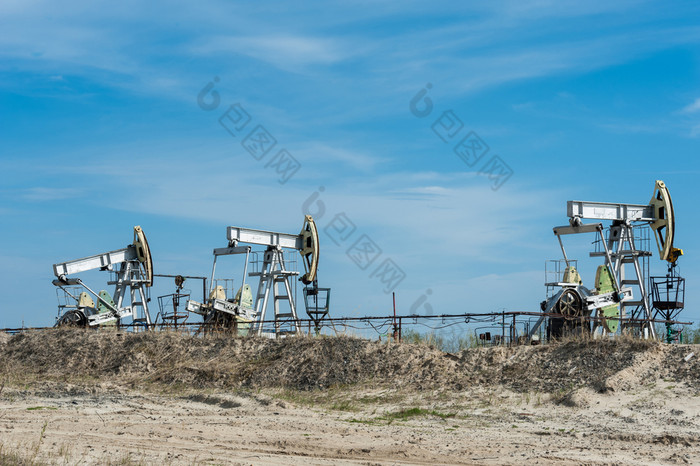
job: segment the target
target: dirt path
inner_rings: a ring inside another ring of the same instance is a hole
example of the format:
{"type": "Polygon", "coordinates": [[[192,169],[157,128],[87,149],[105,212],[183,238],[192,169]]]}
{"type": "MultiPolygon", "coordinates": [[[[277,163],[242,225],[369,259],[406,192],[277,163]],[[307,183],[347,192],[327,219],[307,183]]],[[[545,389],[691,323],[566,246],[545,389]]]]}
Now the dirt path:
{"type": "Polygon", "coordinates": [[[24,457],[54,464],[481,464],[700,464],[700,396],[689,388],[668,383],[655,384],[622,393],[608,394],[580,391],[564,399],[570,406],[550,400],[548,395],[479,389],[470,393],[439,392],[355,391],[336,392],[311,408],[312,395],[290,402],[289,398],[301,395],[288,392],[192,393],[185,395],[130,393],[115,387],[90,394],[56,388],[28,395],[18,390],[5,391],[0,399],[0,441],[4,451],[21,452],[24,457]]]}

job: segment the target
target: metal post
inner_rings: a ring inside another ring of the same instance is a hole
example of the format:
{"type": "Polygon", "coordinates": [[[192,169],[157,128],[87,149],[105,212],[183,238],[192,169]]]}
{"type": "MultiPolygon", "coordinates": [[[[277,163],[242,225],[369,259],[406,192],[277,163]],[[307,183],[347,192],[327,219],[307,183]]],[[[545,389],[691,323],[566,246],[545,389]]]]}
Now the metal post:
{"type": "MultiPolygon", "coordinates": [[[[214,284],[215,269],[216,269],[217,256],[215,253],[212,269],[211,278],[209,290],[209,294],[211,294],[214,284]]],[[[206,299],[205,297],[205,301],[206,303],[206,299]]]]}
{"type": "Polygon", "coordinates": [[[246,257],[245,261],[241,287],[241,294],[239,298],[239,306],[241,305],[243,296],[243,287],[244,287],[247,274],[247,270],[249,261],[249,257],[251,248],[249,246],[246,252],[246,257]]]}
{"type": "Polygon", "coordinates": [[[392,292],[393,306],[393,333],[392,337],[395,342],[398,338],[398,330],[396,314],[396,307],[395,292],[392,292]]]}
{"type": "Polygon", "coordinates": [[[503,342],[505,339],[505,311],[502,311],[502,337],[501,344],[503,344],[503,342]]]}

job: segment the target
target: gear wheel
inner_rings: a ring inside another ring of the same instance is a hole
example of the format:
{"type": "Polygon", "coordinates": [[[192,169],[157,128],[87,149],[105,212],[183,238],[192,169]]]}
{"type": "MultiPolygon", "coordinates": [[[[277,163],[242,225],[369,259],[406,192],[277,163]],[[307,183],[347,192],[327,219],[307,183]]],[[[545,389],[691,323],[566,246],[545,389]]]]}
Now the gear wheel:
{"type": "Polygon", "coordinates": [[[58,327],[87,327],[87,318],[84,313],[79,310],[72,310],[65,313],[58,321],[56,325],[58,327]]]}
{"type": "Polygon", "coordinates": [[[583,315],[583,307],[581,298],[577,292],[573,289],[569,289],[564,291],[557,304],[558,313],[563,315],[566,319],[570,320],[578,318],[583,315]]]}

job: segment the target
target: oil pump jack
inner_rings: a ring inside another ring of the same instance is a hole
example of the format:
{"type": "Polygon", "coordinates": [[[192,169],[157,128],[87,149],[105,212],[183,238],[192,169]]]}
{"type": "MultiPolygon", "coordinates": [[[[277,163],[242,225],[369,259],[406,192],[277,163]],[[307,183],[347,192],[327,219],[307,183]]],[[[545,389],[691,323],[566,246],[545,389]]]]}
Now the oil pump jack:
{"type": "MultiPolygon", "coordinates": [[[[676,294],[679,287],[684,289],[684,280],[676,275],[675,266],[683,251],[674,247],[675,225],[675,215],[670,194],[664,182],[657,179],[651,201],[647,204],[631,204],[579,201],[567,201],[567,212],[570,225],[554,227],[553,231],[559,242],[566,266],[561,282],[546,285],[558,287],[558,291],[540,305],[544,313],[550,315],[547,329],[550,337],[558,337],[568,331],[591,332],[590,317],[594,311],[596,319],[592,331],[603,335],[615,333],[620,325],[644,337],[655,338],[656,332],[652,321],[655,317],[652,310],[663,311],[683,309],[683,301],[676,298],[652,304],[648,284],[653,288],[655,297],[664,293],[658,286],[665,284],[667,297],[675,285],[676,294]],[[562,240],[563,235],[593,233],[599,236],[596,244],[600,246],[598,250],[590,253],[590,257],[604,257],[605,264],[598,267],[593,289],[585,288],[578,272],[567,256],[562,240]],[[669,262],[668,273],[665,281],[647,282],[642,261],[652,253],[638,248],[639,230],[647,225],[653,231],[661,260],[669,262]],[[582,219],[589,219],[612,222],[606,237],[603,222],[583,224],[582,219]],[[626,266],[632,266],[632,274],[627,270],[626,266]],[[634,299],[633,292],[638,293],[638,299],[634,299]]],[[[536,333],[547,317],[543,315],[529,331],[530,339],[536,333]]]]}
{"type": "Polygon", "coordinates": [[[290,234],[231,226],[227,227],[228,247],[213,249],[214,260],[212,271],[208,301],[204,304],[190,299],[186,310],[203,315],[204,321],[203,328],[212,327],[219,329],[228,329],[243,334],[253,334],[279,337],[290,334],[297,335],[301,333],[296,304],[294,299],[292,278],[300,273],[288,268],[288,261],[285,257],[285,250],[296,250],[301,256],[305,272],[299,279],[306,287],[303,295],[317,296],[325,292],[325,316],[328,312],[327,306],[330,289],[317,287],[317,273],[319,257],[319,243],[317,230],[313,217],[306,215],[300,234],[290,234]],[[242,277],[242,283],[234,298],[227,297],[223,287],[215,285],[215,274],[218,259],[223,256],[246,254],[242,277]],[[248,273],[248,269],[252,250],[252,244],[266,247],[259,270],[248,273]],[[258,277],[258,285],[254,300],[250,285],[245,283],[246,277],[258,277]],[[273,303],[272,325],[266,328],[269,302],[273,303]]]}
{"type": "Polygon", "coordinates": [[[78,326],[83,327],[116,324],[125,318],[132,317],[132,323],[135,327],[142,326],[149,328],[152,324],[148,309],[148,302],[146,288],[153,285],[153,264],[149,246],[145,234],[140,226],[135,226],[133,242],[122,249],[116,250],[53,265],[54,274],[57,278],[52,283],[64,291],[75,304],[64,305],[62,314],[58,317],[55,326],[78,326]],[[115,286],[114,294],[110,295],[106,290],[96,292],[79,278],[71,277],[72,275],[96,269],[115,273],[115,279],[107,284],[115,286]],[[126,291],[129,290],[130,304],[125,306],[126,291]],[[86,291],[78,293],[81,287],[86,291]]]}

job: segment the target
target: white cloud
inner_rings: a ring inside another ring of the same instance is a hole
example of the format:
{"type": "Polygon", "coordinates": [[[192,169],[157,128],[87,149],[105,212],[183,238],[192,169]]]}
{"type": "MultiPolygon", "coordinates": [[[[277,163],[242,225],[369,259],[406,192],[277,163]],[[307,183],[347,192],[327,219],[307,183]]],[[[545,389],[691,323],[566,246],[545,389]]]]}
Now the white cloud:
{"type": "Polygon", "coordinates": [[[299,159],[304,161],[307,167],[314,165],[314,171],[320,174],[324,174],[324,170],[319,169],[322,167],[332,168],[331,172],[337,172],[340,164],[359,171],[364,172],[375,170],[379,164],[380,165],[388,161],[388,158],[376,154],[366,153],[358,150],[346,149],[320,142],[310,142],[301,144],[298,149],[292,150],[293,154],[299,159]]]}
{"type": "Polygon", "coordinates": [[[263,35],[259,36],[216,36],[211,38],[203,45],[196,48],[196,52],[207,54],[214,54],[224,52],[228,54],[240,54],[247,55],[279,67],[295,68],[311,65],[329,65],[346,58],[347,54],[345,47],[339,46],[336,39],[325,37],[310,37],[295,35],[263,35]]]}
{"type": "Polygon", "coordinates": [[[700,111],[700,97],[693,102],[685,107],[681,110],[684,113],[695,113],[699,111],[700,111]]]}
{"type": "Polygon", "coordinates": [[[700,123],[698,123],[691,128],[690,135],[691,137],[695,137],[700,136],[700,123]]]}
{"type": "MultiPolygon", "coordinates": [[[[471,173],[441,174],[430,172],[400,172],[396,173],[376,173],[369,177],[330,177],[322,182],[326,189],[320,198],[327,209],[319,225],[326,226],[335,215],[343,212],[362,230],[373,236],[385,249],[406,254],[405,262],[424,262],[429,254],[441,254],[453,263],[466,257],[496,261],[506,261],[505,251],[517,247],[533,232],[533,218],[549,215],[551,193],[547,190],[510,182],[497,192],[492,192],[487,178],[471,173]]],[[[294,231],[302,219],[302,205],[320,184],[309,184],[299,177],[286,185],[277,184],[274,172],[244,153],[236,155],[235,164],[221,159],[190,160],[173,155],[172,165],[164,166],[159,160],[141,161],[139,173],[117,164],[83,167],[63,167],[71,173],[101,173],[100,184],[120,187],[119,203],[102,193],[86,197],[85,201],[106,207],[118,207],[125,210],[205,221],[210,224],[235,225],[283,231],[294,231]],[[159,184],[151,183],[153,172],[159,172],[159,184]]],[[[46,191],[44,197],[53,195],[46,191]]]]}
{"type": "MultiPolygon", "coordinates": [[[[148,155],[135,166],[122,160],[134,147],[100,149],[80,167],[40,167],[46,175],[91,173],[79,190],[58,185],[19,189],[15,197],[35,202],[69,198],[81,207],[101,206],[201,222],[203,229],[218,229],[230,224],[292,232],[300,227],[301,204],[320,185],[327,187],[322,196],[328,210],[320,221],[323,227],[336,213],[345,212],[356,224],[359,232],[368,233],[420,283],[423,277],[440,282],[448,269],[456,276],[488,274],[480,269],[494,265],[510,270],[534,257],[539,265],[545,245],[557,245],[551,233],[551,212],[564,223],[564,197],[520,180],[518,172],[499,192],[492,192],[487,180],[472,173],[443,174],[425,171],[431,162],[413,159],[398,173],[387,173],[386,166],[400,157],[379,139],[345,133],[366,127],[356,123],[400,113],[408,119],[406,96],[428,81],[434,82],[434,102],[446,105],[453,94],[468,94],[514,81],[564,74],[580,74],[641,58],[683,44],[696,44],[700,38],[696,27],[671,27],[680,11],[642,2],[499,1],[459,5],[432,5],[426,21],[424,2],[364,3],[358,8],[330,7],[322,3],[289,6],[254,4],[232,6],[223,2],[204,2],[176,8],[125,2],[105,6],[86,1],[73,2],[68,7],[55,2],[6,1],[0,4],[0,69],[61,78],[60,86],[86,81],[131,92],[186,99],[197,113],[193,95],[214,75],[221,76],[221,99],[248,99],[256,120],[290,135],[278,138],[305,166],[287,186],[277,185],[274,172],[249,157],[236,141],[234,150],[218,139],[215,146],[170,151],[159,158],[148,155]],[[300,143],[316,124],[325,141],[300,143]],[[300,94],[299,102],[281,102],[276,87],[285,86],[285,99],[300,94]],[[302,75],[299,81],[278,69],[302,75]],[[227,157],[202,156],[230,151],[227,157]],[[368,147],[358,147],[358,139],[366,139],[368,147]]],[[[492,276],[471,282],[476,294],[490,282],[528,279],[516,270],[512,276],[492,276]]],[[[9,79],[1,85],[38,93],[21,79],[9,79]]],[[[691,123],[700,109],[700,98],[683,109],[691,123]]],[[[642,125],[607,125],[617,131],[649,131],[642,125]]],[[[376,128],[390,133],[396,119],[376,128]]],[[[354,267],[337,248],[343,267],[354,267]]],[[[695,122],[691,136],[700,136],[700,126],[695,122]]]]}
{"type": "MultiPolygon", "coordinates": [[[[83,75],[110,86],[181,97],[173,88],[189,89],[201,67],[189,67],[190,61],[205,58],[224,75],[239,76],[241,64],[230,57],[244,54],[286,71],[307,73],[322,87],[357,85],[359,75],[365,93],[402,92],[423,76],[440,75],[442,87],[469,93],[506,82],[569,72],[583,72],[609,65],[622,63],[649,52],[698,40],[698,32],[691,27],[633,31],[602,27],[597,35],[581,34],[595,17],[595,27],[622,21],[625,28],[633,28],[645,18],[670,14],[653,8],[640,8],[640,2],[587,2],[584,6],[573,2],[518,2],[504,1],[465,6],[435,7],[434,14],[452,13],[454,19],[449,26],[379,29],[370,34],[359,31],[364,27],[372,29],[388,14],[393,14],[396,5],[333,9],[333,13],[307,14],[316,7],[309,5],[305,9],[264,6],[235,7],[209,2],[194,8],[161,8],[133,3],[97,8],[89,2],[75,3],[71,8],[55,7],[51,2],[5,3],[4,33],[0,39],[0,56],[19,61],[28,69],[83,75]],[[574,37],[586,37],[578,40],[567,40],[561,29],[571,22],[574,37]],[[335,71],[333,66],[353,58],[353,70],[335,71]],[[155,13],[147,30],[140,27],[144,14],[155,13]],[[179,24],[177,40],[157,40],[173,36],[172,24],[179,24]],[[637,7],[636,22],[628,14],[637,7]]],[[[400,7],[404,16],[419,18],[424,6],[417,2],[400,7]]]]}
{"type": "Polygon", "coordinates": [[[25,200],[38,202],[63,200],[68,199],[81,197],[84,193],[83,189],[71,188],[43,187],[33,187],[23,190],[20,195],[25,200]]]}
{"type": "Polygon", "coordinates": [[[697,115],[700,110],[700,98],[697,98],[691,103],[682,108],[678,113],[685,115],[685,124],[690,126],[688,137],[695,138],[700,136],[700,124],[697,120],[697,115]]]}

